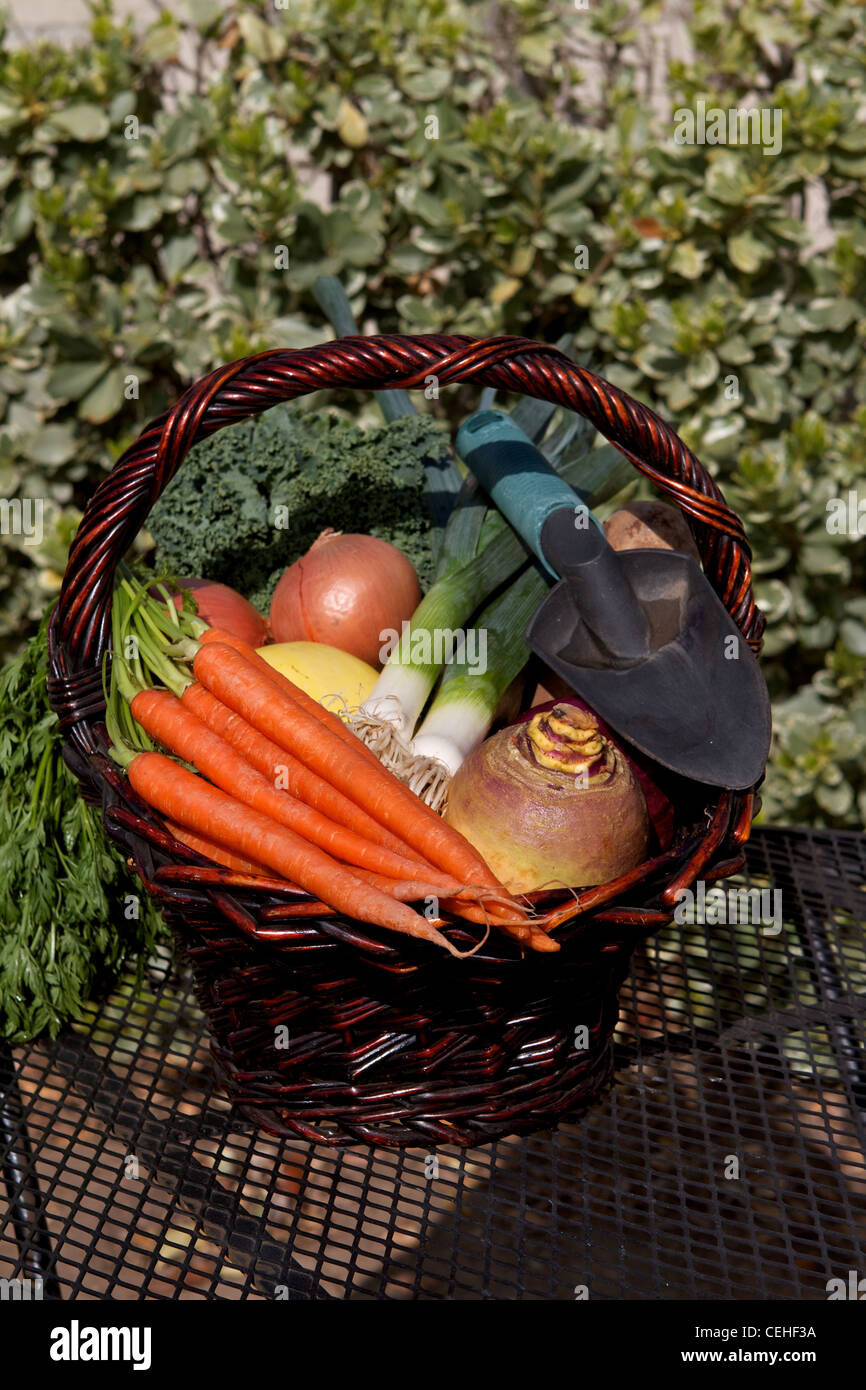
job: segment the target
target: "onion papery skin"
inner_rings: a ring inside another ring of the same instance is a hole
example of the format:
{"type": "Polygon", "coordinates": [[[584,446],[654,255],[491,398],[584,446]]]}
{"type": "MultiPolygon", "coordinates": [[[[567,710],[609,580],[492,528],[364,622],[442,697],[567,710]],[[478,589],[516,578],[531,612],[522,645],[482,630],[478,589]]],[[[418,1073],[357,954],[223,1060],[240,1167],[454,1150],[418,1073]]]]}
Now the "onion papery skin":
{"type": "Polygon", "coordinates": [[[593,713],[558,703],[550,711],[534,712],[532,719],[501,731],[472,751],[450,783],[444,819],[467,838],[504,885],[514,893],[558,886],[578,888],[604,883],[636,867],[646,858],[650,839],[650,822],[643,793],[625,755],[603,735],[593,713]]]}
{"type": "Polygon", "coordinates": [[[320,535],[309,551],[286,570],[276,586],[270,608],[270,627],[274,642],[316,641],[344,650],[377,669],[383,665],[382,648],[390,633],[400,634],[402,624],[410,619],[422,598],[415,569],[403,553],[386,541],[366,535],[351,535],[327,530],[320,535]]]}

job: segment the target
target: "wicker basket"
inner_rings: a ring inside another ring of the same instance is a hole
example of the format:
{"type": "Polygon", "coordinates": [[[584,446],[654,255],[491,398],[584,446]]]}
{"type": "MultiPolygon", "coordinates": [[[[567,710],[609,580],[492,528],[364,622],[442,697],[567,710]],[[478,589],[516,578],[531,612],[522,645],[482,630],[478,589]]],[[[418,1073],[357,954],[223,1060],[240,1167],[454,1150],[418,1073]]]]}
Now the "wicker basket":
{"type": "MultiPolygon", "coordinates": [[[[689,804],[681,807],[675,845],[619,880],[578,894],[574,918],[557,931],[560,953],[523,958],[514,942],[493,932],[481,951],[464,963],[427,944],[342,918],[286,918],[286,901],[272,891],[228,885],[225,873],[176,842],[108,758],[100,667],[109,636],[113,571],[192,444],[227,425],[319,388],[420,388],[431,374],[441,385],[468,382],[543,398],[585,416],[687,514],[710,581],[752,647],[758,651],[764,621],[751,596],[750,551],[740,522],[700,463],[659,417],[553,348],[525,339],[424,335],[340,339],[305,351],[270,351],[218,368],[189,389],[173,408],[148,425],[96,492],[78,530],[49,635],[51,700],[67,736],[66,755],[88,798],[101,804],[106,832],[124,847],[147,889],[156,897],[191,961],[199,1000],[209,1020],[216,1067],[227,1094],[254,1122],[274,1133],[334,1144],[366,1141],[384,1145],[478,1144],[507,1133],[540,1129],[588,1104],[610,1081],[618,992],[636,942],[670,920],[679,889],[738,870],[750,825],[755,795],[697,787],[689,804]],[[589,1045],[574,1046],[579,1026],[588,1029],[589,1045]]],[[[470,928],[458,921],[446,929],[456,943],[468,945],[470,928]]]]}

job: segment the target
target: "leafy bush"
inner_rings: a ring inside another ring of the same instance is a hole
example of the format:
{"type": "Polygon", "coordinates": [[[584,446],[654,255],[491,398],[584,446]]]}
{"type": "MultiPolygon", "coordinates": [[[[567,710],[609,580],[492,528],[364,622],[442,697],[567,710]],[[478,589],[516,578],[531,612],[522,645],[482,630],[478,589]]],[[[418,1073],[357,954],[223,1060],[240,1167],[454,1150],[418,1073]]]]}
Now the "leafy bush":
{"type": "MultiPolygon", "coordinates": [[[[866,622],[863,546],[856,534],[829,531],[827,503],[864,487],[861,441],[866,420],[862,306],[866,289],[864,43],[858,4],[697,0],[690,27],[696,58],[669,71],[671,108],[694,108],[699,96],[724,109],[758,104],[782,112],[782,151],[770,158],[757,146],[676,145],[673,120],[649,117],[628,47],[656,7],[606,0],[579,12],[569,3],[468,4],[463,0],[293,0],[284,8],[265,0],[187,0],[183,19],[167,13],[141,33],[97,3],[87,45],[0,51],[0,140],[4,186],[0,342],[0,496],[45,497],[47,532],[41,547],[6,537],[0,559],[0,641],[11,651],[56,588],[77,510],[98,476],[183,387],[217,363],[272,346],[302,346],[324,336],[310,286],[324,272],[342,277],[364,331],[507,332],[552,339],[569,329],[598,370],[665,414],[721,481],[753,540],[759,599],[768,614],[767,673],[776,706],[777,740],[765,790],[772,818],[848,825],[866,816],[866,622]],[[593,100],[582,95],[576,44],[599,59],[593,100]]],[[[452,420],[470,397],[451,391],[438,405],[452,420]]]]}

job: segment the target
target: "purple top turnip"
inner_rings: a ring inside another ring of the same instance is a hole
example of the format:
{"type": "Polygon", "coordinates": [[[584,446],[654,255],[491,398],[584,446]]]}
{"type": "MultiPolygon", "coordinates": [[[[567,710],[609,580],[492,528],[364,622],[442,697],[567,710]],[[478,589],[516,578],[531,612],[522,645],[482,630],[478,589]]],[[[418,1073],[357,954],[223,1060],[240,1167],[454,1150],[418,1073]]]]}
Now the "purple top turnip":
{"type": "Polygon", "coordinates": [[[530,719],[501,731],[477,747],[460,767],[449,786],[445,819],[479,851],[495,875],[513,892],[528,892],[545,887],[565,886],[576,888],[603,883],[633,869],[646,858],[650,837],[650,823],[643,791],[625,755],[603,733],[593,712],[560,702],[550,710],[536,711],[530,719]]]}

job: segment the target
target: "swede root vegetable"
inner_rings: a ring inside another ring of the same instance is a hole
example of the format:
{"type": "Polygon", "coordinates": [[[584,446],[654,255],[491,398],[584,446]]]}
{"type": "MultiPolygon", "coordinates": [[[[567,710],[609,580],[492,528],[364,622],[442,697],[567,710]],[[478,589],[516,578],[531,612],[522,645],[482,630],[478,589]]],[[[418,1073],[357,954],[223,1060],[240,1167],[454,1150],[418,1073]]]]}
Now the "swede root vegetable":
{"type": "MultiPolygon", "coordinates": [[[[589,711],[595,715],[601,734],[624,754],[643,791],[651,824],[657,841],[657,848],[663,852],[671,846],[675,832],[676,820],[674,804],[659,782],[659,774],[664,772],[644,754],[630,746],[625,747],[605,722],[593,711],[589,711]]],[[[547,678],[550,683],[560,688],[561,692],[557,698],[535,699],[532,708],[514,722],[525,722],[537,714],[550,712],[557,704],[572,705],[581,710],[591,710],[589,706],[567,687],[565,683],[551,673],[547,678]]],[[[536,697],[542,688],[538,687],[536,697]]]]}
{"type": "Polygon", "coordinates": [[[602,734],[594,713],[561,703],[525,722],[503,730],[473,750],[450,783],[445,819],[478,850],[496,877],[513,893],[559,885],[577,888],[606,882],[638,866],[647,855],[650,826],[644,794],[623,753],[602,734]]]}

